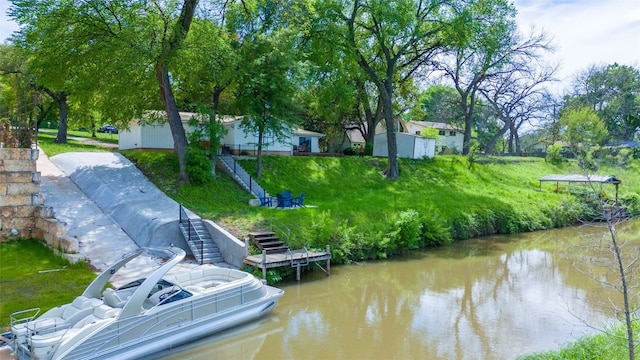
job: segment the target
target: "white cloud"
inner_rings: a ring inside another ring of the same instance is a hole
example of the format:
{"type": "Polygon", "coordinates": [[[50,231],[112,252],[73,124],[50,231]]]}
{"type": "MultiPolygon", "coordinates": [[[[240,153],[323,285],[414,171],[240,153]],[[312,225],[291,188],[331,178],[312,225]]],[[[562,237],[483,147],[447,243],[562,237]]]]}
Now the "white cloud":
{"type": "Polygon", "coordinates": [[[19,29],[18,25],[9,18],[6,14],[10,5],[9,0],[0,0],[0,43],[4,43],[5,40],[15,31],[19,29]]]}
{"type": "Polygon", "coordinates": [[[553,37],[557,52],[549,58],[561,65],[559,76],[565,89],[573,76],[594,64],[611,64],[615,62],[636,67],[640,66],[640,0],[610,0],[606,1],[596,0],[515,0],[514,4],[518,11],[517,20],[521,31],[527,33],[533,24],[539,30],[543,30],[553,37]]]}

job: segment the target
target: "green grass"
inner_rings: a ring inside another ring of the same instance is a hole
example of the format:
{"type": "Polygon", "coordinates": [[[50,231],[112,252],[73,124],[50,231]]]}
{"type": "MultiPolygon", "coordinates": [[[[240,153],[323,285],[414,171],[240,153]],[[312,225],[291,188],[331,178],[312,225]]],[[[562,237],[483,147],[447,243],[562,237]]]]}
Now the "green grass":
{"type": "MultiPolygon", "coordinates": [[[[559,350],[525,355],[518,358],[520,360],[618,360],[629,359],[629,354],[628,345],[625,337],[626,333],[626,329],[622,324],[618,324],[610,327],[604,332],[597,335],[583,337],[577,341],[566,346],[559,350]]],[[[640,332],[640,322],[637,318],[633,323],[634,331],[636,335],[640,332]]],[[[636,338],[636,349],[638,343],[636,338]]]]}
{"type": "MultiPolygon", "coordinates": [[[[62,144],[54,143],[56,136],[55,134],[40,132],[38,135],[38,146],[44,150],[47,156],[51,157],[62,153],[71,152],[104,152],[109,150],[101,146],[83,143],[82,141],[72,139],[68,139],[66,144],[62,144]]],[[[85,132],[69,132],[69,136],[76,136],[80,137],[91,138],[90,134],[85,132]]],[[[107,142],[111,140],[98,136],[98,140],[107,142]]],[[[98,134],[103,136],[106,134],[98,134]]],[[[117,140],[115,140],[116,144],[117,140]]]]}
{"type": "MultiPolygon", "coordinates": [[[[497,233],[516,233],[570,225],[587,215],[580,198],[571,193],[585,193],[585,188],[562,186],[560,193],[555,193],[555,184],[543,183],[541,191],[538,178],[546,174],[581,172],[573,165],[554,166],[536,158],[483,158],[470,169],[465,158],[457,156],[440,156],[433,160],[400,160],[400,179],[391,182],[381,175],[387,160],[370,157],[297,157],[265,156],[263,176],[258,182],[272,195],[289,188],[295,195],[306,191],[306,208],[287,211],[248,206],[250,196],[219,171],[219,178],[202,186],[179,185],[177,177],[177,162],[173,153],[132,151],[123,153],[131,159],[168,195],[206,218],[216,221],[239,237],[245,236],[247,232],[267,228],[274,219],[291,230],[290,247],[304,246],[340,248],[334,254],[336,262],[384,257],[394,254],[385,250],[403,215],[412,210],[418,211],[424,230],[434,243],[446,242],[446,237],[460,239],[497,233]]],[[[621,195],[633,192],[640,193],[636,160],[624,168],[605,168],[602,173],[612,173],[622,179],[621,195]]],[[[255,160],[241,160],[241,164],[251,174],[255,174],[255,160]]],[[[615,197],[614,186],[603,186],[604,196],[615,197]]]]}
{"type": "Polygon", "coordinates": [[[71,302],[74,297],[80,295],[86,286],[95,278],[95,274],[90,270],[86,263],[71,264],[66,260],[56,255],[39,240],[27,239],[29,240],[11,241],[0,244],[0,329],[6,329],[10,323],[9,319],[10,313],[36,307],[41,307],[41,313],[55,306],[71,302]]]}

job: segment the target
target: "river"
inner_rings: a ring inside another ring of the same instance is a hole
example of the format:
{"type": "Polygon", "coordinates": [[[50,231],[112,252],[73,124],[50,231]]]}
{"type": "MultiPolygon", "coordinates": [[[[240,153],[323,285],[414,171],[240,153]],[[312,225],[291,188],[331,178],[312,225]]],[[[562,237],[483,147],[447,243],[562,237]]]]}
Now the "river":
{"type": "MultiPolygon", "coordinates": [[[[605,228],[585,226],[509,236],[496,236],[459,242],[442,248],[412,253],[392,260],[333,267],[329,277],[320,271],[303,274],[301,282],[284,284],[285,295],[271,315],[257,323],[246,325],[189,344],[163,355],[163,359],[463,359],[513,359],[522,354],[559,348],[585,334],[593,333],[612,320],[613,311],[608,298],[621,304],[621,295],[592,278],[614,280],[616,275],[607,246],[611,241],[605,228]]],[[[638,256],[640,218],[617,226],[618,238],[629,242],[623,250],[633,256],[638,256]]]]}

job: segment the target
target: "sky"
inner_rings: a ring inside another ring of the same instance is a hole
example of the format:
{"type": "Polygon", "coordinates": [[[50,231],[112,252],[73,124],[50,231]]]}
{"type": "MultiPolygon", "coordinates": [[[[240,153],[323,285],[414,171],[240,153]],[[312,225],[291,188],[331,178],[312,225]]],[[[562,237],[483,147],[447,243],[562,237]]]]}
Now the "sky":
{"type": "MultiPolygon", "coordinates": [[[[609,64],[616,63],[640,68],[640,0],[512,0],[518,12],[517,19],[519,30],[525,34],[529,34],[533,25],[537,31],[543,31],[552,37],[556,50],[554,54],[549,55],[548,61],[561,65],[558,77],[561,81],[556,90],[561,93],[568,89],[572,78],[577,74],[587,69],[591,65],[609,64]]],[[[19,26],[7,18],[6,13],[10,4],[9,0],[0,0],[0,44],[19,26]]]]}

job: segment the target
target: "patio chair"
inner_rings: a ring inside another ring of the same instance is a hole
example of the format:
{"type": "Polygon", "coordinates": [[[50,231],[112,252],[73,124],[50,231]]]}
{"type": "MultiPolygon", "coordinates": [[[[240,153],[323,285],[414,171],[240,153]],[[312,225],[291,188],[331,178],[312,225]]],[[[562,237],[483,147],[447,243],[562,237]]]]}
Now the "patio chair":
{"type": "Polygon", "coordinates": [[[263,193],[263,196],[259,198],[260,200],[260,206],[266,206],[271,207],[272,205],[272,198],[266,196],[266,193],[263,193]]]}
{"type": "Polygon", "coordinates": [[[304,206],[303,203],[305,195],[305,192],[302,192],[300,196],[292,199],[292,206],[302,207],[304,206]]]}
{"type": "Polygon", "coordinates": [[[292,198],[290,197],[287,198],[285,197],[281,194],[276,194],[277,202],[277,207],[280,208],[288,208],[292,206],[292,198]]]}

